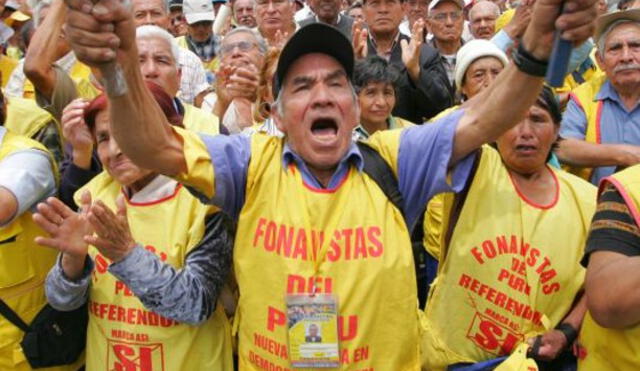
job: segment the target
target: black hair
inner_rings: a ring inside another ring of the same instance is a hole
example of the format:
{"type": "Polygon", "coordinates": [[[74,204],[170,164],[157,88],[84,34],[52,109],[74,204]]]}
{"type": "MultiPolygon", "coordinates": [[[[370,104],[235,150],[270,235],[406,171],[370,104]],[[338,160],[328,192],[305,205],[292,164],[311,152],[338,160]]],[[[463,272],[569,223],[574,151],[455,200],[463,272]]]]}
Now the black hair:
{"type": "Polygon", "coordinates": [[[542,90],[537,99],[535,103],[536,104],[547,111],[550,115],[554,124],[559,127],[562,119],[562,115],[557,97],[556,96],[551,88],[545,85],[544,85],[542,90]]]}
{"type": "Polygon", "coordinates": [[[384,59],[376,55],[370,55],[364,59],[356,62],[354,69],[353,82],[354,88],[357,94],[370,83],[375,83],[392,84],[396,96],[398,96],[398,81],[400,77],[400,72],[398,68],[384,59]]]}

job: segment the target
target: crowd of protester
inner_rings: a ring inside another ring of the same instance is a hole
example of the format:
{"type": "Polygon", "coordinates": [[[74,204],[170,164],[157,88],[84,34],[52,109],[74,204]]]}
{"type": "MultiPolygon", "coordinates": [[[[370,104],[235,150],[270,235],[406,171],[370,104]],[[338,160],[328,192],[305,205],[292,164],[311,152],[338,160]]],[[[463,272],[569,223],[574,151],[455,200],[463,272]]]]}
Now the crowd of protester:
{"type": "Polygon", "coordinates": [[[551,0],[0,0],[0,370],[262,370],[329,369],[354,370],[637,370],[640,363],[640,231],[640,0],[551,0]],[[560,87],[544,83],[555,37],[559,35],[572,44],[567,73],[560,87]]]}

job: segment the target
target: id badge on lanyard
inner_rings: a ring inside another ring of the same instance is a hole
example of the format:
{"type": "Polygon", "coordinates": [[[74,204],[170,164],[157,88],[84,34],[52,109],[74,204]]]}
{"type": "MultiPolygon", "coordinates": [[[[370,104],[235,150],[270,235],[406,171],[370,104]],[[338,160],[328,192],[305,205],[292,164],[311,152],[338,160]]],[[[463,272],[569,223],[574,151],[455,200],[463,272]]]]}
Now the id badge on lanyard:
{"type": "MultiPolygon", "coordinates": [[[[340,366],[338,333],[337,322],[339,311],[337,297],[331,293],[319,293],[315,285],[308,293],[285,296],[287,318],[290,367],[296,368],[336,368],[340,366]]],[[[352,183],[347,181],[340,193],[332,202],[335,203],[334,212],[326,224],[325,234],[331,236],[336,229],[338,222],[342,218],[352,183]]],[[[318,275],[322,263],[326,255],[331,237],[329,237],[322,241],[316,255],[313,251],[308,255],[314,257],[313,268],[314,275],[318,275]]],[[[311,227],[308,203],[301,187],[296,192],[298,204],[304,209],[303,216],[307,235],[311,236],[311,227]]],[[[301,186],[303,181],[299,171],[295,171],[296,175],[301,186]]],[[[314,249],[308,243],[307,248],[314,249]]]]}
{"type": "Polygon", "coordinates": [[[337,299],[331,294],[318,294],[316,295],[287,295],[286,300],[290,366],[296,368],[335,368],[340,366],[338,334],[337,326],[338,306],[337,299]]]}

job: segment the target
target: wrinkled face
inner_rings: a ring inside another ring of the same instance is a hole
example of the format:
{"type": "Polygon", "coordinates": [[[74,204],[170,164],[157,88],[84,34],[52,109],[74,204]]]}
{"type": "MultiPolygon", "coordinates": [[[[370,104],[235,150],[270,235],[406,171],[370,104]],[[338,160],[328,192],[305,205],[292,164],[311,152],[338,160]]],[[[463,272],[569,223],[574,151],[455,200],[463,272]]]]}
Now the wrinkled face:
{"type": "Polygon", "coordinates": [[[121,151],[115,140],[111,135],[108,109],[98,113],[95,118],[94,137],[97,146],[96,150],[103,167],[109,174],[113,178],[121,185],[126,186],[130,186],[151,174],[151,171],[142,169],[138,167],[125,156],[121,151]]]}
{"type": "Polygon", "coordinates": [[[254,36],[246,32],[238,32],[224,38],[220,48],[220,54],[221,62],[227,64],[238,67],[253,64],[259,71],[263,64],[264,57],[260,51],[256,40],[254,36]]]}
{"type": "Polygon", "coordinates": [[[292,1],[288,0],[256,0],[256,19],[258,28],[263,36],[268,36],[275,35],[277,30],[284,30],[293,22],[294,6],[292,1]]]}
{"type": "Polygon", "coordinates": [[[497,18],[494,8],[487,6],[490,3],[484,4],[482,2],[473,7],[470,13],[470,30],[475,39],[491,39],[495,32],[495,25],[497,18]]]}
{"type": "Polygon", "coordinates": [[[429,15],[428,22],[435,39],[444,42],[460,41],[464,22],[462,15],[462,11],[454,2],[442,2],[432,9],[429,15]]]}
{"type": "Polygon", "coordinates": [[[257,23],[254,14],[254,0],[236,0],[233,5],[233,13],[237,24],[243,26],[247,27],[252,28],[256,27],[257,23]]]}
{"type": "Polygon", "coordinates": [[[597,58],[601,68],[604,70],[614,87],[620,87],[631,86],[640,83],[640,25],[632,23],[625,23],[616,27],[607,35],[604,46],[604,55],[597,54],[597,58]]]}
{"type": "Polygon", "coordinates": [[[351,142],[352,129],[357,125],[359,114],[351,86],[343,68],[335,59],[324,54],[313,53],[302,56],[293,63],[286,74],[281,93],[282,111],[275,109],[273,115],[279,128],[287,135],[289,146],[306,161],[310,169],[325,171],[334,169],[347,151],[351,142]]]}
{"type": "Polygon", "coordinates": [[[187,33],[187,22],[181,8],[171,9],[170,16],[170,24],[169,32],[176,37],[186,35],[187,33]]]}
{"type": "Polygon", "coordinates": [[[409,22],[410,28],[419,19],[427,20],[429,0],[406,0],[402,5],[406,16],[409,22]]]}
{"type": "Polygon", "coordinates": [[[529,110],[526,116],[521,122],[501,136],[497,141],[497,146],[503,160],[508,168],[517,172],[524,174],[529,174],[539,169],[545,165],[553,144],[556,141],[558,133],[558,126],[554,124],[550,115],[546,110],[537,105],[533,105],[529,110]]]}
{"type": "Polygon", "coordinates": [[[395,33],[404,16],[400,0],[366,0],[363,5],[363,14],[366,22],[372,34],[384,34],[395,33]]]}
{"type": "Polygon", "coordinates": [[[361,7],[359,8],[354,8],[350,10],[349,9],[348,15],[357,21],[361,21],[364,20],[363,12],[361,7]]]}
{"type": "Polygon", "coordinates": [[[163,1],[161,0],[132,0],[132,8],[134,16],[134,21],[137,27],[144,25],[155,25],[164,29],[168,29],[170,25],[170,20],[163,1]]]}
{"type": "Polygon", "coordinates": [[[483,57],[477,59],[469,65],[465,73],[461,88],[461,92],[469,99],[478,94],[492,83],[500,72],[504,69],[502,62],[498,59],[494,57],[483,57]]]}
{"type": "Polygon", "coordinates": [[[199,42],[203,42],[209,39],[209,38],[213,33],[212,27],[213,23],[212,21],[200,21],[202,22],[197,22],[193,24],[188,25],[188,33],[194,41],[199,42]]]}
{"type": "Polygon", "coordinates": [[[154,82],[163,88],[169,95],[173,97],[177,94],[180,84],[180,72],[176,61],[171,51],[171,46],[167,40],[157,37],[151,37],[149,38],[138,38],[136,41],[138,49],[140,68],[143,76],[146,80],[154,82]]]}
{"type": "Polygon", "coordinates": [[[332,22],[337,19],[338,14],[341,9],[342,0],[310,0],[310,5],[320,20],[327,22],[332,22]]]}
{"type": "Polygon", "coordinates": [[[363,125],[383,125],[390,116],[396,101],[395,93],[392,84],[379,82],[372,82],[363,87],[358,94],[358,99],[361,113],[360,120],[363,125]]]}

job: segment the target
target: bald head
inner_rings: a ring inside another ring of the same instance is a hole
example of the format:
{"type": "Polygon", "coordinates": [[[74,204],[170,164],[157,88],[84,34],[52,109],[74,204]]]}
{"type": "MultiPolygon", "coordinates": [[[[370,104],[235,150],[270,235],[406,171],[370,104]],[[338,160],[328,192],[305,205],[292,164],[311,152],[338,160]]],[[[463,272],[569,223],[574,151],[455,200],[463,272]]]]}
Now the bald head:
{"type": "Polygon", "coordinates": [[[496,4],[490,1],[480,1],[472,7],[469,13],[469,22],[471,34],[477,39],[491,39],[495,32],[495,24],[497,19],[500,14],[500,9],[496,4]]]}

